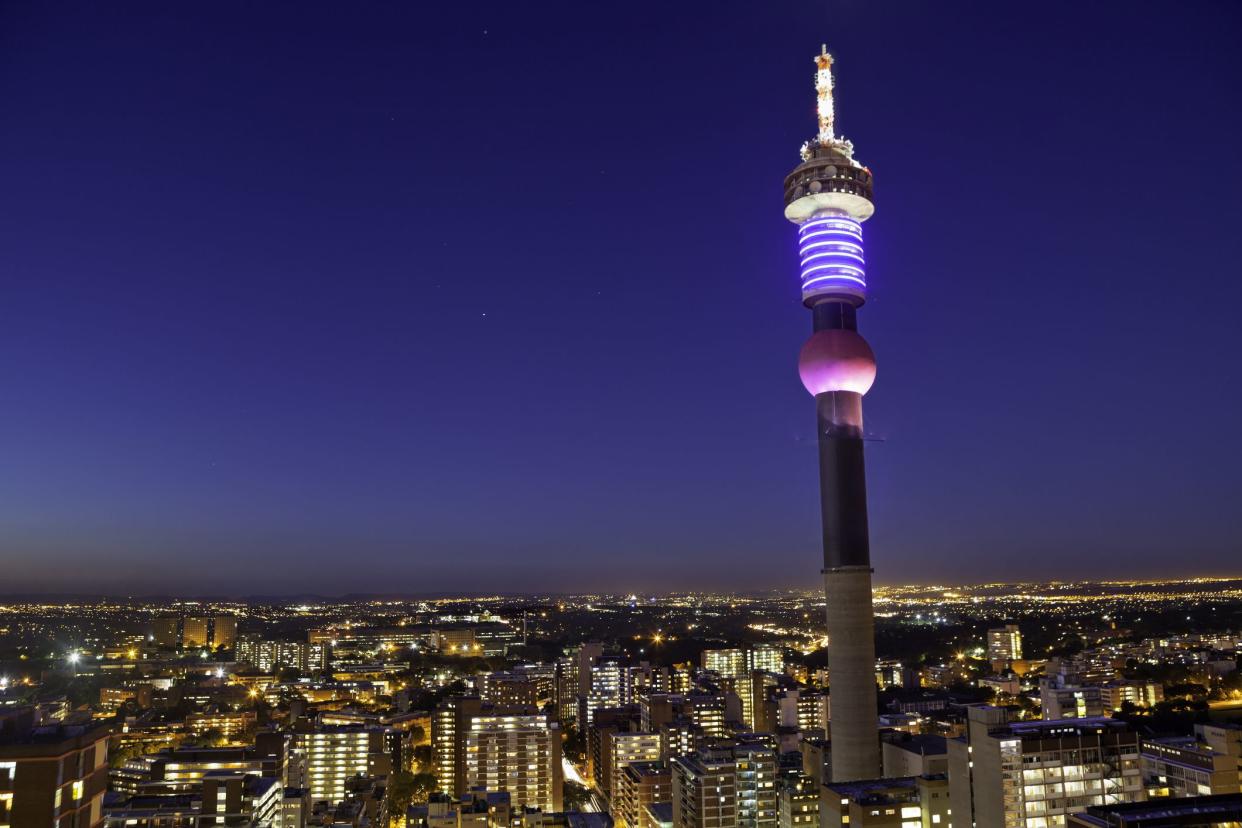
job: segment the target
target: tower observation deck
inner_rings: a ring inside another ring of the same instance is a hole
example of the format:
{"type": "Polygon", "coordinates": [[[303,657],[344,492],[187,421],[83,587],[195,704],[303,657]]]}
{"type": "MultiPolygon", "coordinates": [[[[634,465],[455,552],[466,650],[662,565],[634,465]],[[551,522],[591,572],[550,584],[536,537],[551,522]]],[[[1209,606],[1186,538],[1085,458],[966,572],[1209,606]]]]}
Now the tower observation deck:
{"type": "Polygon", "coordinates": [[[812,333],[800,352],[799,372],[804,385],[816,399],[828,647],[828,663],[832,710],[830,726],[832,775],[834,782],[875,778],[880,775],[872,588],[863,443],[862,398],[875,380],[876,364],[872,349],[857,330],[857,310],[866,300],[867,284],[862,224],[874,214],[872,172],[855,160],[853,144],[835,134],[833,60],[824,47],[815,58],[818,125],[817,135],[801,147],[801,161],[784,180],[784,215],[797,226],[802,300],[812,313],[812,333]]]}

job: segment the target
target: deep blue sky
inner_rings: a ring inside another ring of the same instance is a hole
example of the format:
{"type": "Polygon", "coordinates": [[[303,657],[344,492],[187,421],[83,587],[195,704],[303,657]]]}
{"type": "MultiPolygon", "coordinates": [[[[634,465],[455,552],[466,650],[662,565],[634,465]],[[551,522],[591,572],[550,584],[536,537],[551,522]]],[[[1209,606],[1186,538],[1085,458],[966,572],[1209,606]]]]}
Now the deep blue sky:
{"type": "Polygon", "coordinates": [[[867,404],[873,557],[882,582],[1242,572],[1242,106],[1242,8],[1235,2],[981,2],[213,3],[4,3],[0,12],[0,549],[5,589],[237,592],[815,586],[820,560],[812,404],[796,378],[796,354],[810,327],[798,296],[793,228],[782,219],[781,182],[813,128],[812,56],[824,40],[838,59],[838,125],[876,175],[877,216],[866,225],[871,298],[859,318],[881,367],[867,404]]]}

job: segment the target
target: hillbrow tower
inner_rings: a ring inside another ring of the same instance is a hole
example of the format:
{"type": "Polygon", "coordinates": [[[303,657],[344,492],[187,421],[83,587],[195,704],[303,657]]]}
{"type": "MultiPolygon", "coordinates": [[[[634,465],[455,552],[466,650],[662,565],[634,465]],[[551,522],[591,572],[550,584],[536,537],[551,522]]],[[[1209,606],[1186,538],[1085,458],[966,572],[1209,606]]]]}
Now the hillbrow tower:
{"type": "Polygon", "coordinates": [[[873,609],[863,441],[862,397],[875,381],[876,365],[872,349],[857,330],[857,311],[867,297],[862,225],[874,212],[871,172],[854,159],[852,143],[834,134],[832,58],[824,48],[815,59],[819,134],[801,147],[802,162],[784,180],[785,217],[797,225],[802,299],[813,315],[813,332],[800,351],[799,371],[803,384],[815,398],[817,414],[831,710],[831,764],[833,781],[868,779],[880,776],[873,609]]]}

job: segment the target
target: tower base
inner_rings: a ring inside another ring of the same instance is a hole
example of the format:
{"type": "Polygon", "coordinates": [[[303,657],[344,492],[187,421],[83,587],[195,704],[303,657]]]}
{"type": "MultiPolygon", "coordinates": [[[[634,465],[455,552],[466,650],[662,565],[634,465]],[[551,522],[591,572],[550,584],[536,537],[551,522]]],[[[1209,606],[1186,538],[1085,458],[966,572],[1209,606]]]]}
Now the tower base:
{"type": "Polygon", "coordinates": [[[881,765],[875,669],[874,619],[872,600],[872,569],[865,566],[849,566],[824,570],[828,643],[828,664],[830,697],[831,763],[832,779],[837,782],[879,778],[881,765]]]}

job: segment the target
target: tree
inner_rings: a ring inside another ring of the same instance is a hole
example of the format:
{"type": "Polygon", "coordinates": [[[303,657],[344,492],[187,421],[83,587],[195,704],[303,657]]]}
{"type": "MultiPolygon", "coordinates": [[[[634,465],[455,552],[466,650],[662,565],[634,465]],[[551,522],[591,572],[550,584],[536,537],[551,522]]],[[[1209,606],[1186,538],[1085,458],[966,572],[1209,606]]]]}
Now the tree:
{"type": "Polygon", "coordinates": [[[433,773],[421,772],[413,774],[414,785],[413,800],[414,804],[421,804],[426,802],[429,798],[431,794],[435,792],[437,784],[437,778],[433,773]]]}
{"type": "Polygon", "coordinates": [[[589,789],[585,786],[572,781],[566,780],[563,785],[563,795],[564,807],[567,812],[582,811],[590,801],[591,795],[589,789]]]}
{"type": "Polygon", "coordinates": [[[108,754],[109,766],[114,769],[122,767],[128,761],[144,754],[144,747],[139,743],[135,743],[127,746],[110,749],[108,754]]]}
{"type": "Polygon", "coordinates": [[[433,753],[431,744],[419,744],[414,747],[412,751],[413,766],[420,771],[425,772],[431,768],[433,759],[433,753]]]}
{"type": "Polygon", "coordinates": [[[294,667],[286,667],[279,670],[276,675],[278,683],[288,683],[295,682],[302,678],[302,674],[300,670],[294,667]]]}
{"type": "Polygon", "coordinates": [[[563,744],[563,751],[565,755],[575,762],[581,764],[585,757],[586,745],[584,734],[579,729],[572,727],[567,727],[565,733],[565,738],[563,744]]]}
{"type": "Polygon", "coordinates": [[[1173,699],[1159,702],[1151,709],[1141,709],[1125,701],[1113,717],[1127,722],[1142,733],[1156,735],[1179,735],[1191,731],[1196,723],[1208,721],[1208,704],[1203,701],[1192,701],[1185,699],[1173,699]]]}
{"type": "Polygon", "coordinates": [[[196,739],[190,740],[201,744],[206,747],[220,747],[228,744],[229,740],[221,730],[216,728],[205,729],[196,739]]]}
{"type": "Polygon", "coordinates": [[[1208,693],[1208,688],[1201,684],[1190,682],[1181,682],[1183,683],[1172,684],[1165,687],[1165,695],[1166,699],[1184,698],[1193,699],[1202,699],[1207,697],[1208,693]]]}
{"type": "Polygon", "coordinates": [[[414,775],[405,771],[397,771],[389,775],[386,789],[387,807],[390,828],[404,825],[406,818],[406,812],[413,800],[415,787],[414,775]]]}

